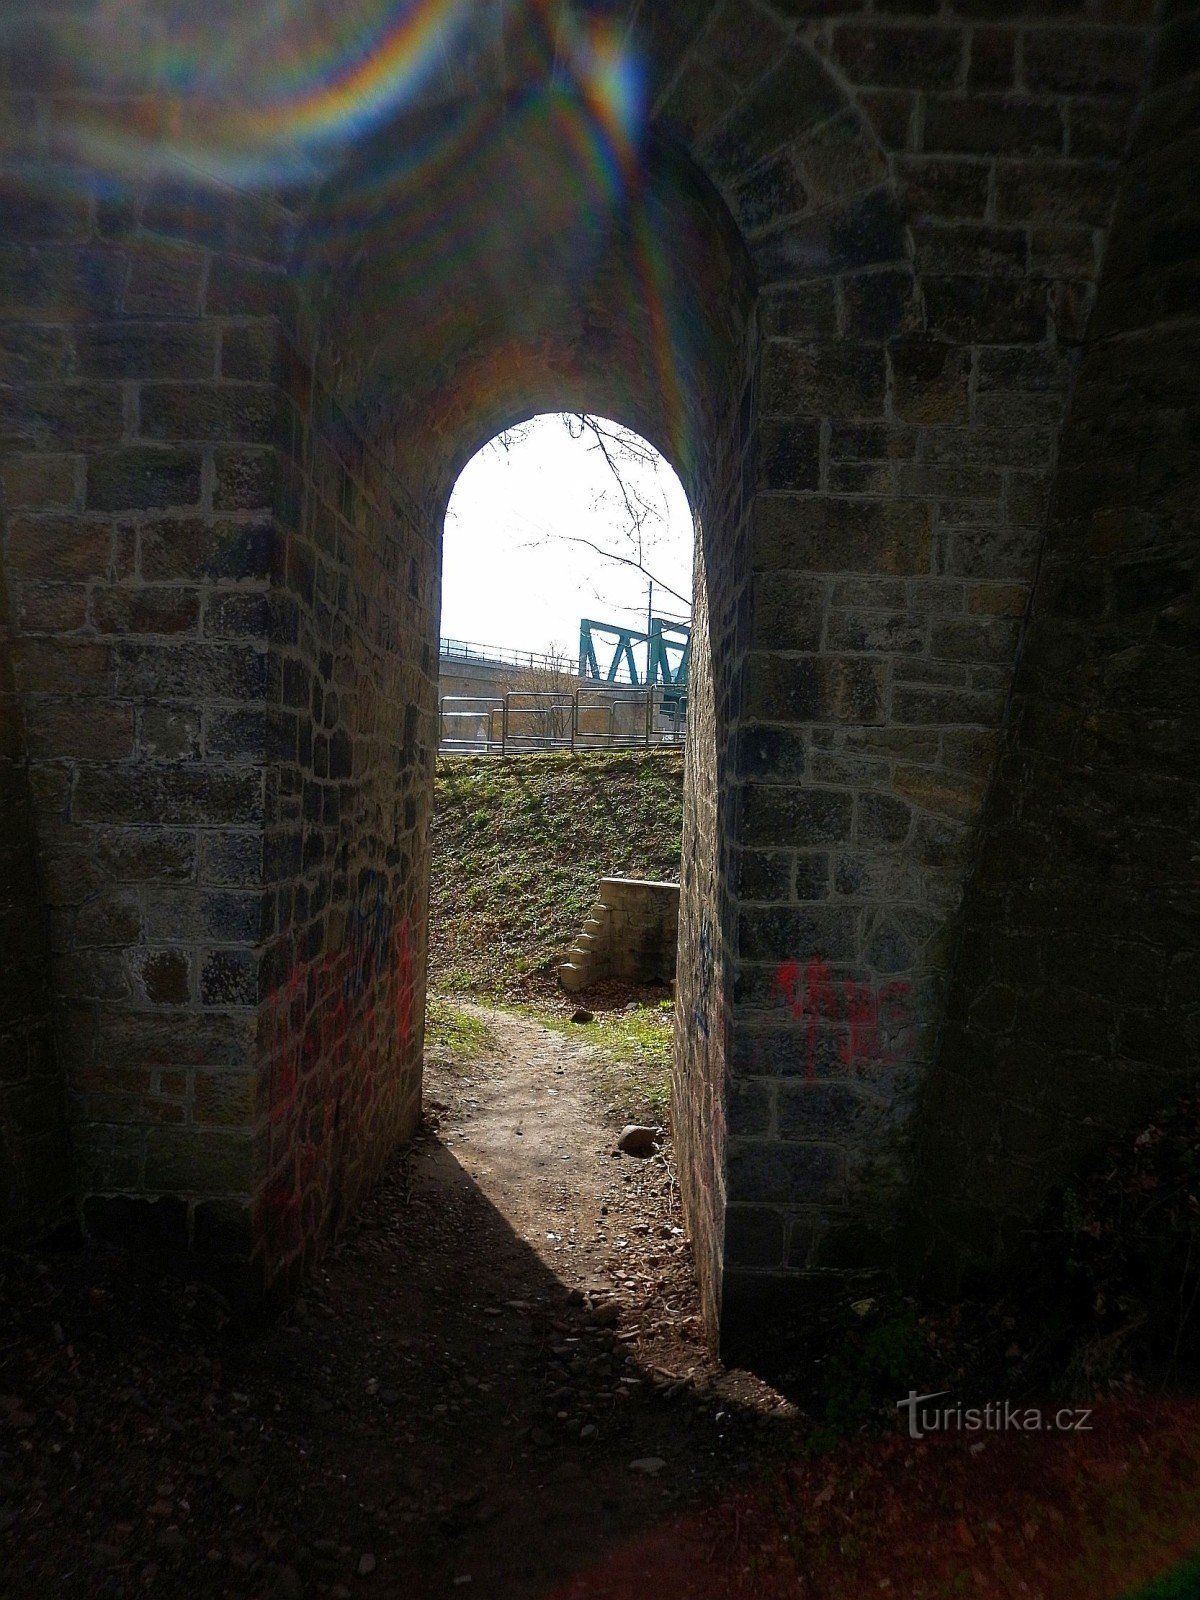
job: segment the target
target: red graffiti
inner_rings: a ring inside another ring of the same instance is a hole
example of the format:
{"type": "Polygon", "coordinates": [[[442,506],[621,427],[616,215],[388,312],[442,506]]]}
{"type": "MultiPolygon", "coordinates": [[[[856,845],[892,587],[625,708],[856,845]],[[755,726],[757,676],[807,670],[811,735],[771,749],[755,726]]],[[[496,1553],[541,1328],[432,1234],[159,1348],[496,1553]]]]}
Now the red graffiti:
{"type": "Polygon", "coordinates": [[[259,1197],[257,1209],[260,1226],[278,1253],[285,1254],[294,1249],[299,1240],[300,1224],[300,1203],[296,1188],[295,1172],[290,1167],[270,1181],[259,1197]]]}
{"type": "Polygon", "coordinates": [[[395,1012],[396,1040],[398,1052],[403,1053],[407,1048],[411,1039],[414,998],[412,935],[409,916],[405,916],[397,926],[395,938],[396,949],[395,1012]]]}
{"type": "Polygon", "coordinates": [[[842,1029],[837,1048],[838,1060],[848,1070],[861,1061],[892,1065],[899,1059],[898,1051],[886,1047],[883,1040],[892,1033],[909,1031],[908,999],[912,986],[905,980],[894,980],[875,989],[868,983],[850,979],[841,981],[841,996],[824,959],[812,958],[803,966],[794,960],[780,964],[773,977],[772,996],[778,996],[797,1020],[806,1023],[805,1075],[808,1080],[816,1076],[820,1022],[837,1025],[842,1029]]]}

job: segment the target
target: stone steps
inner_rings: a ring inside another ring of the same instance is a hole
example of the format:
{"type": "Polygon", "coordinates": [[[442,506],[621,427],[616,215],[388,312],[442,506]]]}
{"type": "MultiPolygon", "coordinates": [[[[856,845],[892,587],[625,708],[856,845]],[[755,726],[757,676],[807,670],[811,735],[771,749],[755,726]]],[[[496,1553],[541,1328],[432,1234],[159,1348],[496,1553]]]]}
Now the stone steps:
{"type": "Polygon", "coordinates": [[[608,878],[601,880],[600,893],[558,971],[560,986],[572,993],[605,978],[621,978],[633,982],[670,982],[674,979],[678,924],[678,885],[648,881],[608,878]]]}

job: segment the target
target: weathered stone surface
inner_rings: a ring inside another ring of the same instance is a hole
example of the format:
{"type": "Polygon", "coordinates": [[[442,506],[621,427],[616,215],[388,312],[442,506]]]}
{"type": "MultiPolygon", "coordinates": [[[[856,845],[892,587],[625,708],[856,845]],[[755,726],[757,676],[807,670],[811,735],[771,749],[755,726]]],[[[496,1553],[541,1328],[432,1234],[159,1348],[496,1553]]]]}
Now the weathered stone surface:
{"type": "MultiPolygon", "coordinates": [[[[12,838],[37,842],[5,855],[24,922],[42,920],[56,985],[0,1026],[0,1057],[43,1083],[19,1183],[31,1189],[63,1127],[46,1108],[69,1087],[84,1217],[258,1261],[263,1282],[310,1262],[417,1118],[440,509],[469,452],[522,412],[598,407],[647,432],[681,465],[700,529],[680,934],[677,1127],[682,1184],[711,1326],[726,1284],[749,1305],[754,1280],[886,1259],[895,1189],[906,1112],[932,1047],[1017,1029],[1016,990],[1064,1062],[1069,1038],[1164,1058],[1161,1006],[1081,952],[1077,979],[1097,1004],[1054,1006],[1043,944],[1084,916],[1083,862],[1106,861],[1101,907],[1140,949],[1162,938],[1129,887],[1183,915],[1192,647],[1189,451],[1196,365],[1188,337],[1153,334],[1194,314],[1183,146],[1196,105],[1178,22],[1168,71],[1147,80],[1145,9],[1031,8],[778,3],[744,17],[672,2],[639,9],[655,111],[638,144],[657,277],[625,231],[577,214],[578,158],[553,129],[501,118],[476,155],[455,225],[481,244],[478,272],[428,238],[424,168],[395,172],[361,205],[352,149],[335,185],[278,196],[155,178],[134,208],[99,188],[94,205],[29,193],[0,249],[0,412],[7,623],[0,688],[0,795],[12,838]],[[1053,488],[1054,517],[977,872],[977,972],[943,1031],[946,953],[989,778],[1053,488]],[[1080,344],[1087,345],[1063,470],[1050,482],[1080,344]],[[1135,168],[1118,168],[1146,82],[1135,168]],[[808,1097],[809,1042],[833,1093],[808,1097]],[[554,204],[519,205],[533,170],[554,204]],[[1109,279],[1090,323],[1098,261],[1109,279]],[[1119,186],[1126,220],[1106,240],[1119,186]],[[1158,807],[1162,826],[1121,831],[1158,807]]],[[[69,100],[51,62],[104,59],[79,12],[70,50],[28,60],[28,127],[4,124],[14,160],[59,143],[69,100]]],[[[497,52],[483,33],[464,40],[474,97],[541,89],[543,50],[497,52]]],[[[985,1106],[970,1126],[1039,1150],[1048,1127],[985,1106]]],[[[1095,1076],[1106,1120],[1128,1102],[1106,1060],[1095,1076]]],[[[0,1172],[20,1141],[0,1090],[0,1172]]],[[[403,114],[379,138],[412,139],[403,114]]]]}
{"type": "MultiPolygon", "coordinates": [[[[1178,163],[1171,135],[1161,145],[1150,132],[1124,182],[1091,338],[1083,353],[1075,407],[1063,437],[1061,473],[966,904],[941,1053],[923,1091],[917,1131],[917,1215],[937,1214],[945,1238],[938,1269],[943,1277],[995,1264],[1011,1239],[1035,1233],[1045,1193],[1095,1156],[1114,1130],[1150,1115],[1193,1075],[1188,1056],[1196,996],[1163,995],[1162,980],[1179,928],[1171,916],[1181,880],[1166,821],[1181,790],[1179,725],[1156,715],[1172,692],[1157,670],[1151,639],[1194,583],[1195,541],[1181,568],[1171,476],[1130,470],[1148,439],[1162,439],[1200,411],[1195,364],[1200,342],[1194,304],[1166,309],[1162,281],[1193,264],[1195,234],[1175,230],[1146,252],[1142,216],[1172,192],[1178,163]],[[953,1099],[957,1136],[947,1138],[935,1108],[953,1099]],[[1177,358],[1193,365],[1189,384],[1176,386],[1177,358]]],[[[1028,63],[1032,83],[1068,89],[1120,90],[1138,78],[1141,43],[1122,34],[1069,45],[1066,29],[1040,34],[1028,63]]],[[[1095,166],[1032,170],[1000,164],[997,193],[1002,212],[1055,210],[1100,221],[1109,196],[1095,166]]],[[[896,782],[933,810],[973,818],[991,749],[958,743],[951,753],[970,776],[966,788],[938,791],[934,774],[899,773],[896,782]]],[[[979,382],[1051,393],[1066,377],[1053,357],[988,351],[979,382]]],[[[1008,659],[1008,643],[992,621],[981,636],[957,619],[939,632],[942,651],[1008,659]]],[[[960,546],[956,563],[993,579],[1029,577],[1019,539],[1009,554],[960,546]]],[[[970,608],[997,618],[1022,614],[1027,587],[999,582],[969,587],[970,608]]],[[[1045,505],[1045,482],[1033,476],[1010,504],[1016,520],[1036,527],[1045,505]]],[[[1191,128],[1197,111],[1193,79],[1174,109],[1191,128]]],[[[1171,683],[1185,682],[1191,659],[1175,654],[1171,683]]],[[[1195,795],[1193,762],[1183,788],[1195,795]]]]}

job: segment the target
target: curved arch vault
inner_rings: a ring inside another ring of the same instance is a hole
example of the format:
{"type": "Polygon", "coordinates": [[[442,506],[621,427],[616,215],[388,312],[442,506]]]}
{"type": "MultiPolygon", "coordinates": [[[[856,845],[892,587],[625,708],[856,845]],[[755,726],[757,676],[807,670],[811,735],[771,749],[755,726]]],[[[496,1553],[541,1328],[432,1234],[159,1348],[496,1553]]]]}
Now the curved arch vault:
{"type": "MultiPolygon", "coordinates": [[[[26,238],[1,264],[9,321],[42,331],[8,342],[6,573],[13,607],[11,662],[30,781],[20,800],[45,867],[35,915],[55,954],[51,993],[29,999],[22,1038],[45,1038],[65,1095],[74,1165],[45,1204],[79,1205],[86,1228],[193,1247],[257,1292],[287,1284],[320,1250],[419,1116],[441,521],[457,471],[499,429],[545,410],[596,410],[642,432],[676,466],[697,514],[696,603],[678,988],[676,1119],[685,1203],[713,1337],[816,1274],[877,1268],[942,1231],[967,1253],[1041,1194],[1014,1145],[983,1205],[968,1170],[928,1224],[919,1130],[973,1140],[962,1072],[938,1051],[964,884],[999,738],[1064,419],[1151,35],[1145,23],[1031,22],[1021,6],[949,6],[935,19],[889,20],[846,7],[708,0],[648,5],[424,4],[303,104],[260,104],[261,82],[193,75],[158,124],[153,62],[98,41],[76,61],[80,21],[26,57],[60,156],[31,159],[14,122],[7,171],[26,238]]],[[[36,1208],[18,1181],[9,1209],[36,1208]]]]}

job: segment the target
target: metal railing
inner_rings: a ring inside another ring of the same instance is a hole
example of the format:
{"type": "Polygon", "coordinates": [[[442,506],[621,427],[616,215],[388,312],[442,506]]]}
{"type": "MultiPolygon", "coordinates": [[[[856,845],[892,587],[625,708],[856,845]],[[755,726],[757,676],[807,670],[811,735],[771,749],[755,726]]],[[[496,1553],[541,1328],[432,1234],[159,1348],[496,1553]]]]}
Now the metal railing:
{"type": "Polygon", "coordinates": [[[512,691],[496,697],[446,696],[439,701],[439,750],[444,753],[508,754],[540,750],[613,749],[682,744],[686,737],[686,697],[661,686],[635,689],[599,685],[570,691],[512,691]]]}
{"type": "Polygon", "coordinates": [[[458,660],[496,665],[563,670],[563,658],[540,653],[446,638],[439,640],[439,656],[445,660],[458,660]]]}

